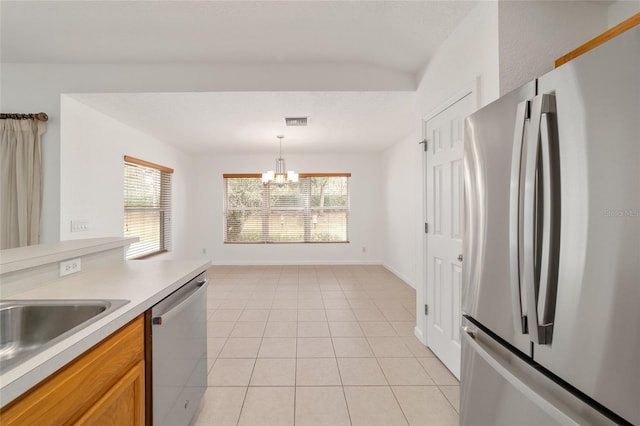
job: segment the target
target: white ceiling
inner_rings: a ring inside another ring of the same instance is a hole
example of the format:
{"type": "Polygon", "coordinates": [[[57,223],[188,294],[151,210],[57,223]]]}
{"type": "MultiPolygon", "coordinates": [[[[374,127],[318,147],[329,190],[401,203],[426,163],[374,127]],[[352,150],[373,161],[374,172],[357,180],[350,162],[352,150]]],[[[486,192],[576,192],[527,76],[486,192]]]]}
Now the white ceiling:
{"type": "MultiPolygon", "coordinates": [[[[1,60],[7,63],[216,64],[285,64],[360,65],[419,76],[430,57],[474,5],[474,1],[91,1],[3,1],[1,5],[1,60]]],[[[381,150],[414,129],[411,92],[221,92],[217,93],[127,94],[93,94],[73,95],[80,101],[168,143],[176,144],[192,152],[272,149],[268,141],[283,132],[286,136],[285,149],[312,152],[322,150],[345,151],[381,150]],[[310,126],[305,129],[283,129],[282,117],[286,115],[310,115],[310,126]]]]}
{"type": "Polygon", "coordinates": [[[428,58],[473,6],[473,2],[457,1],[105,1],[2,1],[2,58],[3,62],[102,63],[319,63],[364,63],[416,73],[424,66],[428,58]]]}
{"type": "Polygon", "coordinates": [[[369,152],[382,150],[406,135],[416,124],[414,118],[414,92],[217,92],[204,93],[91,94],[70,95],[71,97],[145,133],[171,144],[177,144],[183,149],[193,153],[216,152],[265,152],[276,153],[278,145],[277,135],[284,135],[283,148],[284,153],[305,152],[369,152]],[[285,127],[284,116],[309,116],[308,127],[285,127]]]}

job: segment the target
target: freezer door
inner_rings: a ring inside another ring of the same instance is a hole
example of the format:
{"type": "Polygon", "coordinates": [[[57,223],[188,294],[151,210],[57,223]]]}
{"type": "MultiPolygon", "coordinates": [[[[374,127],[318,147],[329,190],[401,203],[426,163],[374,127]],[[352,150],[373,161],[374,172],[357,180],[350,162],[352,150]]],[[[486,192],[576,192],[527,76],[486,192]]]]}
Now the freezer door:
{"type": "Polygon", "coordinates": [[[465,181],[465,224],[463,244],[463,279],[462,302],[463,312],[471,316],[527,355],[532,355],[529,339],[523,332],[523,319],[526,307],[522,305],[518,273],[518,252],[511,254],[511,247],[518,236],[518,195],[520,191],[520,163],[524,130],[528,124],[527,116],[528,110],[526,101],[535,95],[535,83],[532,82],[508,94],[466,118],[464,161],[465,181]],[[513,215],[516,229],[509,228],[513,215]]]}
{"type": "Polygon", "coordinates": [[[560,181],[555,183],[560,189],[560,239],[556,305],[551,343],[534,346],[535,361],[633,424],[640,424],[640,368],[638,362],[640,351],[640,184],[640,27],[636,27],[601,46],[539,78],[538,93],[555,95],[557,132],[560,161],[560,181]]]}
{"type": "Polygon", "coordinates": [[[614,423],[540,373],[530,365],[499,344],[465,319],[462,337],[463,356],[462,361],[461,408],[460,424],[477,426],[564,425],[606,425],[614,423]]]}

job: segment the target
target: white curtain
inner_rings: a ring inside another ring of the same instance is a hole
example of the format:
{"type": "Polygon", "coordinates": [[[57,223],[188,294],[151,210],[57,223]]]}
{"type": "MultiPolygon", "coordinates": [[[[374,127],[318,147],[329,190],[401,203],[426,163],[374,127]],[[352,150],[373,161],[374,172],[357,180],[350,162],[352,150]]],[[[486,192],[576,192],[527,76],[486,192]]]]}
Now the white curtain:
{"type": "Polygon", "coordinates": [[[1,119],[0,124],[0,223],[0,243],[2,249],[31,245],[39,243],[42,190],[41,138],[46,129],[46,122],[31,119],[27,120],[1,119]]]}

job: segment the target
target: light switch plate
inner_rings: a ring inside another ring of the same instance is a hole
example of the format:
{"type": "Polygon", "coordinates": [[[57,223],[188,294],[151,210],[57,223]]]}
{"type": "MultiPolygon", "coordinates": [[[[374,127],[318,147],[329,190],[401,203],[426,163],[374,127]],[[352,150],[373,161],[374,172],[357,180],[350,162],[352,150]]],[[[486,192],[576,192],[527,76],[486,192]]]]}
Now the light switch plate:
{"type": "Polygon", "coordinates": [[[88,231],[89,227],[88,224],[88,220],[72,220],[71,223],[71,232],[79,232],[88,231]]]}

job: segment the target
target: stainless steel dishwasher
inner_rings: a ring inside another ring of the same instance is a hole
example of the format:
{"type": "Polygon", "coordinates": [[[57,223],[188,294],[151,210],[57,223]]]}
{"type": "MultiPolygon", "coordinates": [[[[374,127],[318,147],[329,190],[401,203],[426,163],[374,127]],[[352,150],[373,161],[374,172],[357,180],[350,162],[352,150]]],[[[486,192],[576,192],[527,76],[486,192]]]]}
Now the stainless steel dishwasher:
{"type": "Polygon", "coordinates": [[[208,283],[204,272],[203,272],[153,307],[151,312],[152,320],[151,332],[152,356],[152,387],[153,425],[187,425],[191,423],[207,386],[207,365],[206,292],[208,283]]]}

